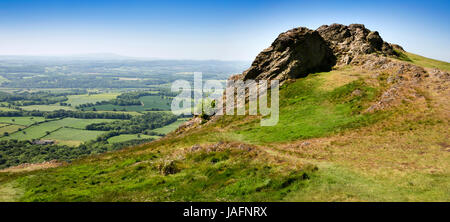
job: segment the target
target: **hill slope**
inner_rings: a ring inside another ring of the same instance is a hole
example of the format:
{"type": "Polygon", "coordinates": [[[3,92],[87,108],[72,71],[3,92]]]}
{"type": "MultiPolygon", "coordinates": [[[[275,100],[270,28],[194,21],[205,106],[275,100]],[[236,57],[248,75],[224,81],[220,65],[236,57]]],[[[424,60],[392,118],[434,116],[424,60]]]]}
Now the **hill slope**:
{"type": "MultiPolygon", "coordinates": [[[[368,42],[351,42],[346,50],[336,53],[336,48],[325,39],[336,60],[332,70],[313,70],[325,72],[297,76],[290,70],[310,70],[295,68],[303,58],[301,53],[286,66],[277,66],[282,51],[293,49],[274,50],[270,56],[266,56],[270,50],[265,50],[261,61],[257,59],[244,74],[256,79],[261,74],[266,78],[277,78],[285,81],[280,90],[280,121],[275,127],[260,127],[260,116],[218,116],[205,123],[195,118],[177,131],[157,141],[137,147],[81,159],[59,167],[34,171],[5,171],[0,173],[0,197],[4,200],[35,201],[450,201],[450,141],[448,132],[450,116],[449,63],[436,61],[405,52],[400,48],[382,43],[378,51],[363,52],[355,49],[353,43],[360,46],[368,42]],[[275,62],[268,66],[262,66],[264,58],[275,62]],[[274,71],[278,67],[284,70],[274,71]]],[[[344,26],[331,26],[333,30],[346,33],[344,26]]],[[[313,33],[304,29],[301,33],[313,33]]],[[[370,32],[362,31],[367,36],[370,32]]]]}

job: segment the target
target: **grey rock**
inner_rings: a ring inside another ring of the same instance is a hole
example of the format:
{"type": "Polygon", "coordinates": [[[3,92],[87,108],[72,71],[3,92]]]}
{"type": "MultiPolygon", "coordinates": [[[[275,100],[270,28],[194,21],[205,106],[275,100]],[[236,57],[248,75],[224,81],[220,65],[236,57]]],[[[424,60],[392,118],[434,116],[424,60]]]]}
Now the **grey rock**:
{"type": "Polygon", "coordinates": [[[277,79],[284,80],[290,78],[296,78],[303,77],[310,73],[331,70],[331,67],[335,65],[336,61],[332,51],[327,44],[325,40],[321,37],[317,31],[312,30],[302,27],[290,30],[279,35],[277,39],[273,42],[271,46],[258,54],[251,66],[248,70],[244,71],[243,76],[244,80],[251,79],[277,79]]]}
{"type": "MultiPolygon", "coordinates": [[[[345,65],[349,64],[358,56],[377,52],[376,53],[382,55],[396,55],[391,44],[384,42],[377,31],[371,31],[361,24],[352,24],[348,26],[336,24],[324,25],[315,30],[311,30],[303,27],[295,28],[280,34],[271,45],[270,47],[259,53],[253,62],[250,68],[243,72],[241,78],[245,80],[250,79],[265,80],[277,79],[281,81],[292,78],[299,78],[304,77],[311,73],[317,72],[328,71],[335,65],[345,65]]],[[[383,65],[381,64],[372,64],[375,65],[383,65]]]]}

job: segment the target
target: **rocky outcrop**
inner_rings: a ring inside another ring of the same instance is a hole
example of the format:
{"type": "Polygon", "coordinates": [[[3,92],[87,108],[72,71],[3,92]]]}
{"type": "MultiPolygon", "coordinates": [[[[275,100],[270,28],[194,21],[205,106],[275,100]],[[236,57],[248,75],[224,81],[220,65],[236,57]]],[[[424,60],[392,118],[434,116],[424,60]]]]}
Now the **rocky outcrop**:
{"type": "Polygon", "coordinates": [[[255,59],[250,68],[243,72],[242,77],[244,80],[251,79],[278,79],[282,81],[291,78],[299,78],[315,72],[328,71],[335,65],[345,65],[350,64],[353,59],[360,55],[375,53],[386,55],[396,55],[391,45],[383,41],[378,32],[374,32],[367,29],[362,24],[353,24],[348,26],[337,24],[320,26],[317,30],[312,30],[302,27],[293,29],[280,34],[271,45],[270,47],[262,51],[255,59]]]}
{"type": "Polygon", "coordinates": [[[296,78],[305,76],[309,73],[330,70],[333,65],[334,67],[336,60],[332,51],[325,40],[322,38],[318,32],[305,28],[299,27],[280,34],[270,47],[262,51],[256,58],[249,69],[244,72],[243,75],[244,80],[249,79],[277,79],[284,80],[288,78],[296,78]]]}
{"type": "Polygon", "coordinates": [[[378,32],[376,31],[371,31],[361,24],[352,24],[348,26],[337,24],[333,24],[329,26],[327,25],[320,26],[317,30],[320,34],[329,44],[332,49],[334,54],[338,59],[337,64],[342,65],[348,64],[356,57],[360,55],[374,53],[376,52],[385,55],[396,55],[391,45],[383,41],[378,32]]]}

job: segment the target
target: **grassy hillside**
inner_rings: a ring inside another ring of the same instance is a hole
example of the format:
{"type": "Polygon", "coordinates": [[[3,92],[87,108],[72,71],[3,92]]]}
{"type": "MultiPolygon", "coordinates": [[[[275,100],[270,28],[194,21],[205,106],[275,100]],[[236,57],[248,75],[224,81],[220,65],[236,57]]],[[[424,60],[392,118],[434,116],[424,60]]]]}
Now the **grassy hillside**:
{"type": "Polygon", "coordinates": [[[406,52],[397,51],[398,55],[399,53],[400,55],[399,59],[405,61],[424,67],[431,68],[435,68],[440,69],[446,71],[450,71],[450,63],[445,62],[428,58],[418,55],[412,53],[406,52]]]}
{"type": "Polygon", "coordinates": [[[143,135],[133,134],[120,134],[122,135],[115,136],[108,139],[108,142],[111,143],[117,143],[126,141],[139,139],[154,138],[156,139],[160,137],[158,136],[152,136],[141,134],[143,135]]]}
{"type": "MultiPolygon", "coordinates": [[[[181,133],[173,133],[155,142],[114,152],[88,157],[60,167],[27,172],[0,172],[0,199],[28,201],[450,201],[450,141],[448,131],[450,118],[449,113],[448,88],[436,89],[434,80],[425,79],[396,85],[388,80],[393,73],[375,74],[371,71],[352,67],[345,67],[326,73],[318,73],[284,84],[280,90],[280,121],[275,127],[260,127],[258,116],[225,116],[181,133]],[[414,91],[398,99],[397,105],[370,112],[368,108],[384,99],[387,92],[395,87],[414,91]]],[[[424,60],[412,56],[410,62],[425,64],[424,60]]],[[[434,62],[443,68],[449,64],[434,62]]]]}

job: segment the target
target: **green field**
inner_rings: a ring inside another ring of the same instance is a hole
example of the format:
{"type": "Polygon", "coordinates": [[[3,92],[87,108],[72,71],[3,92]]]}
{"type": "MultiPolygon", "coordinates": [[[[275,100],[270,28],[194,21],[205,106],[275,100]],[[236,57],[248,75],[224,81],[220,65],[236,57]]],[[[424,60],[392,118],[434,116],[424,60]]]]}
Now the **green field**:
{"type": "Polygon", "coordinates": [[[170,110],[171,103],[171,99],[166,98],[162,98],[159,96],[146,96],[139,98],[142,101],[143,105],[123,106],[108,104],[85,108],[85,110],[93,110],[94,107],[97,111],[115,111],[113,110],[120,111],[146,111],[150,110],[154,108],[162,110],[170,110]]]}
{"type": "Polygon", "coordinates": [[[31,111],[35,110],[42,111],[48,111],[63,110],[75,110],[74,108],[69,106],[51,105],[31,105],[29,106],[22,106],[21,108],[27,111],[31,111]]]}
{"type": "Polygon", "coordinates": [[[0,117],[0,123],[9,123],[21,125],[28,126],[37,122],[41,122],[45,120],[45,118],[43,117],[0,117]]]}
{"type": "Polygon", "coordinates": [[[137,116],[142,115],[142,113],[134,111],[97,111],[97,113],[115,113],[128,114],[133,116],[137,116]]]}
{"type": "Polygon", "coordinates": [[[107,101],[115,98],[121,93],[101,93],[99,94],[92,94],[76,95],[72,95],[68,96],[68,98],[67,103],[70,104],[74,107],[82,104],[99,102],[102,101],[107,101]]]}
{"type": "Polygon", "coordinates": [[[162,98],[159,96],[145,96],[140,98],[140,99],[143,103],[145,108],[156,108],[164,110],[170,110],[171,99],[165,98],[167,97],[162,98]]]}
{"type": "Polygon", "coordinates": [[[96,139],[96,137],[106,132],[102,131],[94,131],[78,129],[70,128],[61,128],[44,137],[42,138],[46,139],[50,139],[55,140],[58,144],[72,146],[76,146],[82,143],[83,142],[85,142],[96,139]]]}
{"type": "Polygon", "coordinates": [[[182,123],[186,122],[189,118],[181,118],[179,119],[173,123],[170,124],[163,127],[152,130],[153,131],[157,133],[166,134],[171,132],[177,129],[182,123]]]}
{"type": "MultiPolygon", "coordinates": [[[[103,119],[85,119],[65,118],[65,119],[49,121],[36,125],[30,126],[32,127],[27,128],[21,132],[17,132],[7,137],[3,137],[0,139],[10,139],[25,140],[29,140],[38,139],[46,136],[47,132],[51,133],[61,128],[67,127],[79,129],[84,129],[88,125],[92,123],[97,123],[102,122],[113,121],[115,120],[103,119]]],[[[67,136],[72,137],[69,133],[67,136]]]]}
{"type": "Polygon", "coordinates": [[[80,129],[85,129],[86,126],[93,123],[107,122],[118,121],[114,119],[84,119],[70,118],[66,118],[64,119],[58,121],[60,121],[60,125],[67,127],[75,128],[80,129]]]}
{"type": "Polygon", "coordinates": [[[19,130],[19,129],[23,129],[24,127],[25,126],[10,124],[12,125],[8,125],[0,127],[0,136],[4,136],[2,135],[6,132],[10,134],[19,130]]]}
{"type": "Polygon", "coordinates": [[[0,83],[6,82],[10,81],[8,79],[3,76],[0,76],[0,83]]]}
{"type": "Polygon", "coordinates": [[[6,107],[0,107],[0,111],[6,112],[11,111],[16,111],[18,110],[6,107]]]}
{"type": "Polygon", "coordinates": [[[115,136],[108,139],[108,142],[111,143],[116,143],[121,142],[138,139],[141,139],[155,138],[156,139],[160,137],[158,136],[151,136],[143,134],[140,135],[140,138],[138,136],[138,134],[120,134],[122,135],[115,136]]]}

